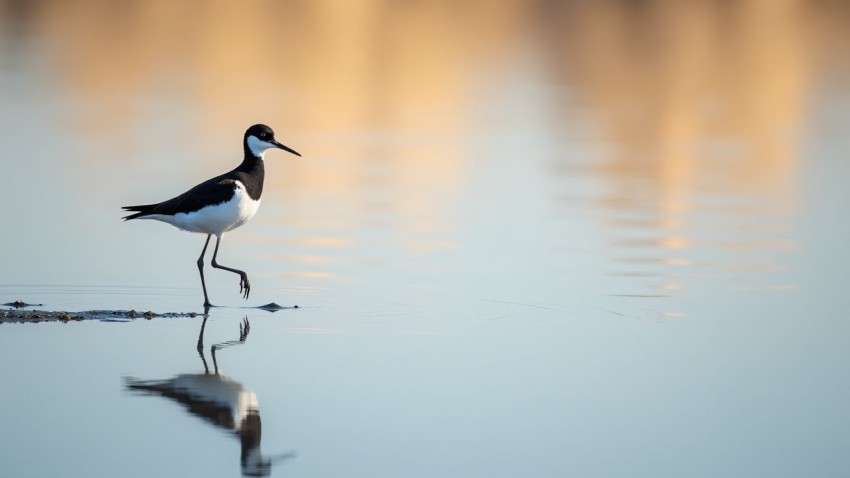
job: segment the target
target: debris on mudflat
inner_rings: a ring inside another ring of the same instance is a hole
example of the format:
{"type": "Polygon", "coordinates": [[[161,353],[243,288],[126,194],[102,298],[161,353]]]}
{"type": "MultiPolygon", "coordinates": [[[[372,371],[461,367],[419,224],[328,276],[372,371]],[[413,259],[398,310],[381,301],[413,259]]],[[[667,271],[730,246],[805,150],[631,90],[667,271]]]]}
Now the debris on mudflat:
{"type": "Polygon", "coordinates": [[[273,312],[286,309],[298,308],[300,306],[296,305],[289,307],[281,306],[275,302],[271,302],[261,306],[256,307],[256,308],[268,311],[273,312]]]}
{"type": "Polygon", "coordinates": [[[17,308],[31,307],[38,306],[43,306],[43,304],[29,304],[20,300],[15,300],[15,301],[3,304],[1,305],[17,308]]]}
{"type": "Polygon", "coordinates": [[[140,312],[133,310],[97,310],[78,312],[55,311],[23,310],[11,309],[7,310],[0,310],[0,323],[32,323],[60,321],[64,323],[71,321],[93,320],[110,321],[126,321],[140,317],[144,317],[149,320],[155,317],[172,318],[188,317],[193,318],[199,314],[192,312],[179,312],[156,313],[152,311],[140,312]]]}

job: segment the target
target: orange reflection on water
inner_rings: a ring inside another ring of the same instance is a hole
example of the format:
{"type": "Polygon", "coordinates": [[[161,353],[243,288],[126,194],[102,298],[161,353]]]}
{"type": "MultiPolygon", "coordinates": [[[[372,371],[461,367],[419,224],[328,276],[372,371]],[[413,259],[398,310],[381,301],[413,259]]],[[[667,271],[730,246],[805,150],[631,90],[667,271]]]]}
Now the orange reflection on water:
{"type": "Polygon", "coordinates": [[[333,263],[332,257],[317,255],[304,255],[288,254],[279,256],[278,258],[283,261],[293,263],[315,265],[321,265],[333,263]]]}
{"type": "MultiPolygon", "coordinates": [[[[478,1],[454,3],[321,0],[308,2],[152,2],[117,3],[107,0],[32,4],[26,16],[2,2],[9,23],[27,23],[47,53],[51,81],[71,100],[61,111],[69,128],[99,137],[121,135],[132,138],[149,129],[166,136],[204,138],[205,157],[230,157],[239,153],[236,133],[257,120],[274,124],[286,141],[306,157],[270,167],[264,221],[283,227],[296,226],[298,236],[281,240],[302,250],[285,260],[310,264],[335,263],[332,252],[366,244],[364,237],[352,238],[351,230],[382,230],[376,249],[391,245],[407,252],[426,254],[459,248],[455,212],[475,195],[499,196],[515,178],[490,146],[535,138],[516,160],[529,169],[560,172],[555,176],[525,183],[500,204],[510,206],[553,185],[566,191],[578,173],[605,186],[590,199],[603,239],[625,263],[640,266],[636,271],[613,270],[611,275],[634,277],[664,275],[653,267],[690,268],[749,263],[734,253],[769,250],[775,254],[757,261],[778,269],[782,253],[795,250],[790,219],[798,208],[801,127],[814,83],[849,62],[839,45],[850,45],[847,8],[839,2],[784,0],[661,2],[572,2],[478,1]],[[575,169],[570,153],[576,139],[599,159],[579,159],[590,167],[575,169]],[[710,261],[695,256],[704,251],[720,251],[728,256],[710,261]],[[511,121],[522,111],[534,118],[529,125],[511,121]],[[481,176],[498,184],[481,186],[481,176]]],[[[141,163],[153,160],[138,138],[123,160],[141,163]]],[[[109,155],[81,155],[90,167],[110,163],[109,155]]]]}
{"type": "MultiPolygon", "coordinates": [[[[628,5],[615,1],[582,2],[565,6],[567,27],[548,30],[566,48],[557,72],[578,91],[574,101],[595,120],[594,137],[606,144],[606,160],[596,164],[596,169],[609,183],[597,202],[614,246],[628,253],[643,248],[657,248],[657,256],[619,259],[623,263],[718,269],[717,262],[693,259],[714,250],[726,257],[734,258],[739,251],[794,251],[797,243],[788,237],[790,221],[798,207],[799,163],[809,96],[826,66],[815,61],[834,49],[834,37],[843,36],[846,42],[847,9],[833,4],[816,4],[800,0],[744,2],[653,2],[628,5]],[[653,239],[644,236],[660,229],[676,233],[653,239]],[[736,216],[745,219],[745,231],[736,216]]],[[[782,256],[774,253],[765,260],[783,262],[782,256]]],[[[640,271],[629,271],[628,275],[640,276],[640,271]]]]}
{"type": "Polygon", "coordinates": [[[581,92],[580,101],[599,121],[601,137],[616,148],[604,170],[626,186],[631,178],[649,178],[658,189],[643,189],[641,193],[658,197],[661,210],[671,214],[690,210],[696,190],[740,191],[748,194],[755,190],[782,197],[790,196],[798,148],[800,122],[805,116],[805,99],[813,73],[811,66],[812,50],[820,18],[810,2],[796,0],[727,3],[707,2],[658,2],[624,7],[620,2],[584,2],[572,10],[574,21],[559,32],[567,49],[565,73],[581,92]]]}
{"type": "MultiPolygon", "coordinates": [[[[195,3],[154,1],[117,5],[107,0],[48,3],[33,7],[36,27],[56,50],[58,80],[96,109],[80,112],[105,130],[122,126],[141,113],[128,103],[141,98],[126,92],[155,91],[190,94],[199,130],[228,134],[243,127],[243,118],[259,111],[298,126],[304,135],[314,131],[332,140],[329,147],[318,137],[309,149],[314,155],[335,149],[332,138],[376,130],[417,133],[451,145],[441,156],[407,151],[406,165],[388,179],[416,185],[429,178],[440,178],[437,187],[463,175],[463,159],[456,154],[483,99],[474,92],[498,79],[484,76],[490,71],[509,71],[516,51],[537,44],[551,84],[567,84],[577,95],[574,102],[595,120],[601,140],[615,148],[601,172],[617,181],[624,195],[632,178],[649,178],[658,189],[640,188],[640,194],[659,199],[655,206],[671,215],[691,209],[695,190],[716,188],[747,192],[758,190],[790,199],[797,157],[797,139],[817,45],[837,27],[829,28],[830,7],[799,0],[767,0],[732,3],[701,1],[628,4],[614,1],[552,3],[545,6],[518,1],[465,3],[462,7],[431,3],[398,4],[378,1],[252,2],[251,7],[231,2],[195,3]]],[[[328,188],[342,188],[355,179],[337,176],[328,188]]],[[[366,151],[352,152],[364,161],[366,151]]]]}

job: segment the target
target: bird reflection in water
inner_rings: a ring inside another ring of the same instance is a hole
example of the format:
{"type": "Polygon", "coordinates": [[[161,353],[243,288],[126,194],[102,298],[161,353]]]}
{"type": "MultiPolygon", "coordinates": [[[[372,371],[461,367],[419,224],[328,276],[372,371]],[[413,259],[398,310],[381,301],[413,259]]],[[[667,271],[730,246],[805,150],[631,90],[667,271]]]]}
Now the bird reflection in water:
{"type": "Polygon", "coordinates": [[[246,388],[240,383],[220,374],[216,356],[216,352],[222,349],[245,343],[251,327],[246,317],[240,324],[239,339],[215,344],[210,347],[213,369],[211,374],[204,352],[203,336],[208,316],[204,316],[197,343],[197,349],[204,367],[204,373],[192,374],[182,374],[167,380],[139,380],[129,377],[125,378],[125,384],[128,390],[142,394],[163,396],[174,400],[185,406],[187,411],[221,428],[234,432],[241,440],[241,467],[243,476],[270,476],[272,464],[294,456],[292,452],[280,454],[272,457],[264,457],[260,452],[261,432],[261,423],[257,398],[254,392],[246,388]]]}

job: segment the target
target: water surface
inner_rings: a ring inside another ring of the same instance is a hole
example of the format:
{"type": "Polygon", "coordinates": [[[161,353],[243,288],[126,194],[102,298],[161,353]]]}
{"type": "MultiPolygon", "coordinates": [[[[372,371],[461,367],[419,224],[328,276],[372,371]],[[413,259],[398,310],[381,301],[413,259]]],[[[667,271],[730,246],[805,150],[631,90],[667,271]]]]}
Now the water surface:
{"type": "Polygon", "coordinates": [[[265,122],[304,158],[268,152],[263,206],[250,224],[224,236],[218,262],[249,272],[251,300],[241,300],[236,275],[209,269],[206,276],[213,308],[205,325],[203,355],[196,350],[203,318],[0,326],[0,376],[3,380],[0,476],[236,476],[253,470],[277,476],[841,476],[850,473],[843,445],[850,440],[847,260],[850,99],[849,10],[836,3],[790,1],[737,4],[629,5],[614,2],[441,6],[432,4],[261,3],[262,15],[242,6],[151,3],[123,6],[91,1],[54,3],[0,2],[0,170],[4,183],[0,302],[23,300],[56,310],[127,309],[200,313],[202,299],[195,263],[205,239],[155,222],[121,222],[120,206],[166,199],[239,162],[241,133],[252,123],[265,122]],[[242,433],[199,411],[211,405],[127,390],[127,378],[160,381],[201,375],[255,400],[262,433],[242,433]],[[243,468],[244,450],[279,459],[267,467],[243,468]],[[300,307],[271,313],[248,307],[270,302],[300,307]],[[252,331],[239,346],[239,326],[247,317],[252,331]]]}

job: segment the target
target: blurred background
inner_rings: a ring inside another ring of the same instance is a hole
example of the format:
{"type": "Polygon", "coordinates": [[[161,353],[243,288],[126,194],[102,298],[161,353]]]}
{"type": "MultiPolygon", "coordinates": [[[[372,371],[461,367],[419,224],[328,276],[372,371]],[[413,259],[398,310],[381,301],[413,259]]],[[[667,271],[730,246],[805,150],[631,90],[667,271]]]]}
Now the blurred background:
{"type": "MultiPolygon", "coordinates": [[[[264,122],[303,159],[272,151],[266,154],[266,186],[261,209],[251,223],[223,237],[219,262],[248,271],[253,287],[250,305],[274,302],[306,308],[296,325],[277,325],[280,340],[298,341],[299,333],[441,335],[456,341],[410,358],[412,364],[441,354],[454,364],[418,384],[437,389],[480,370],[464,363],[482,335],[494,340],[483,349],[516,352],[495,390],[524,382],[525,395],[475,416],[483,422],[507,419],[494,444],[486,427],[469,426],[468,443],[489,443],[443,462],[450,469],[488,475],[582,476],[658,476],[659,450],[636,435],[623,436],[615,423],[627,423],[678,451],[679,477],[701,463],[705,476],[797,476],[817,470],[824,477],[850,472],[847,461],[833,446],[847,439],[849,385],[847,336],[850,173],[850,2],[835,0],[664,1],[211,1],[40,1],[0,0],[0,222],[0,302],[22,299],[56,309],[137,308],[141,310],[196,310],[201,302],[195,263],[204,239],[155,222],[122,223],[120,206],[162,201],[239,164],[241,135],[250,124],[264,122]],[[700,419],[655,408],[660,395],[703,411],[700,419]],[[598,359],[587,374],[564,371],[564,364],[585,364],[598,359]],[[557,442],[573,447],[570,464],[559,460],[557,442]],[[602,457],[621,456],[616,466],[602,457]],[[740,475],[720,466],[731,462],[740,475]]],[[[241,307],[235,276],[217,271],[206,274],[212,302],[241,307]]],[[[421,461],[404,457],[413,448],[376,439],[375,449],[400,449],[387,474],[415,476],[421,461]]],[[[336,437],[321,456],[351,463],[333,453],[353,445],[336,437]]],[[[417,445],[424,454],[446,458],[446,450],[428,440],[417,445]]],[[[302,442],[301,469],[316,477],[309,447],[302,442]]],[[[380,390],[390,382],[378,373],[356,386],[380,390]]],[[[470,406],[494,394],[467,389],[470,406]]],[[[290,439],[311,433],[287,423],[290,439]]]]}
{"type": "MultiPolygon", "coordinates": [[[[205,2],[2,2],[3,167],[9,196],[22,199],[2,208],[4,222],[46,233],[8,235],[2,283],[149,284],[155,272],[166,285],[185,284],[194,268],[173,269],[180,257],[190,266],[201,240],[148,224],[120,224],[118,206],[163,200],[238,163],[241,133],[256,121],[271,124],[286,143],[306,154],[303,161],[271,154],[266,197],[257,227],[240,230],[276,268],[263,272],[277,281],[375,280],[444,265],[435,275],[478,271],[492,279],[507,276],[489,292],[503,294],[530,280],[535,290],[576,269],[612,278],[655,274],[656,266],[682,276],[723,276],[761,288],[797,289],[792,276],[747,277],[747,273],[787,269],[789,252],[800,248],[799,216],[819,183],[846,171],[844,158],[828,155],[846,147],[849,61],[848,6],[843,2],[788,0],[739,2],[391,2],[205,2]],[[191,244],[190,251],[163,254],[162,241],[191,244]]],[[[686,285],[677,280],[632,280],[602,294],[670,295],[686,285]]],[[[246,247],[226,247],[222,249],[245,263],[246,247]]]]}
{"type": "Polygon", "coordinates": [[[721,275],[720,288],[799,289],[795,274],[783,274],[801,244],[800,217],[828,218],[847,197],[818,197],[823,184],[844,173],[848,108],[848,5],[841,1],[756,0],[743,2],[346,2],[66,2],[4,1],[0,10],[3,162],[9,201],[1,210],[4,223],[35,234],[7,234],[1,282],[9,284],[186,284],[196,275],[192,262],[202,239],[150,224],[120,224],[118,206],[163,200],[238,163],[240,135],[248,125],[262,121],[275,127],[283,141],[306,155],[302,161],[270,154],[267,196],[256,224],[224,240],[223,253],[269,277],[268,284],[313,285],[330,281],[385,283],[451,281],[463,269],[461,287],[477,287],[479,277],[489,278],[484,293],[526,300],[573,293],[561,281],[603,282],[574,295],[675,295],[721,275]]]}

